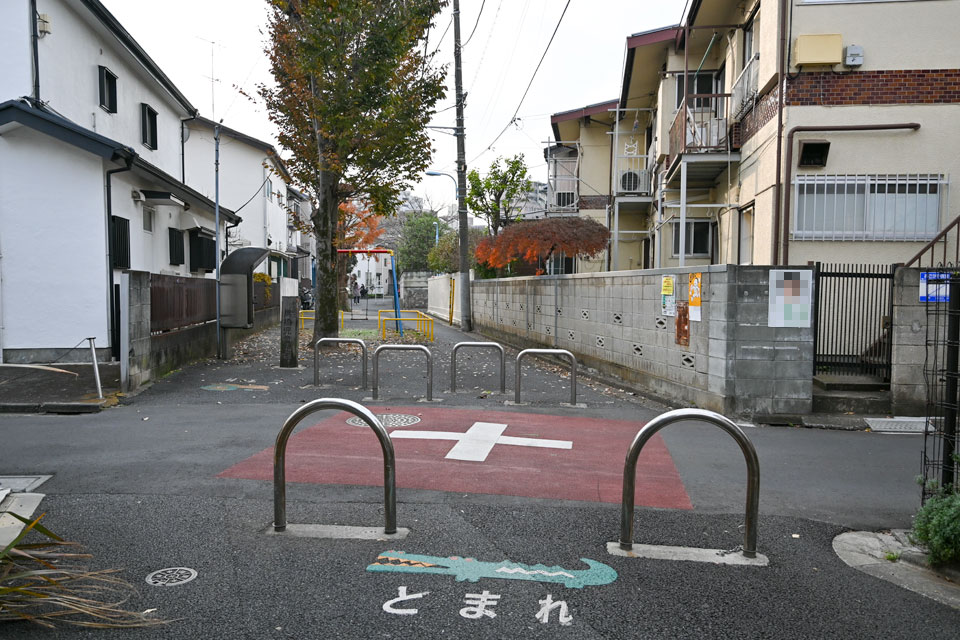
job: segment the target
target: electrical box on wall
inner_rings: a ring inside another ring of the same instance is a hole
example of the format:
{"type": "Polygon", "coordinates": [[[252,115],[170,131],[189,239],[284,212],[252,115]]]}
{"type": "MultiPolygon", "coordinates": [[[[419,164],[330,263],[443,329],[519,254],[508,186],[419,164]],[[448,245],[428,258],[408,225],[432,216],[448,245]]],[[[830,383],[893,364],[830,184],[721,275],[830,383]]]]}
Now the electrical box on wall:
{"type": "Polygon", "coordinates": [[[850,67],[857,67],[862,65],[864,61],[864,56],[863,47],[858,45],[848,45],[844,51],[844,65],[850,67]]]}
{"type": "Polygon", "coordinates": [[[842,34],[805,34],[796,37],[794,45],[794,58],[793,62],[796,66],[811,65],[831,65],[840,64],[843,60],[842,34]]]}

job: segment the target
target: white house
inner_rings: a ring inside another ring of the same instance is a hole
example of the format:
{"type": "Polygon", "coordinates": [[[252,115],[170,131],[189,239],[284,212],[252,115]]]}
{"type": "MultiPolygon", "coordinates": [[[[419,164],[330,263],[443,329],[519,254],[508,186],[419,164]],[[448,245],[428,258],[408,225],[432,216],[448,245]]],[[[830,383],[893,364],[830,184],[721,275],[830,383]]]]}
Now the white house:
{"type": "MultiPolygon", "coordinates": [[[[196,117],[197,110],[98,0],[3,0],[0,9],[0,141],[0,354],[6,362],[50,362],[87,337],[96,337],[99,358],[107,360],[120,357],[120,275],[127,270],[209,278],[215,265],[213,202],[184,183],[183,120],[196,117]]],[[[228,208],[221,208],[221,233],[241,220],[228,208]]]]}
{"type": "MultiPolygon", "coordinates": [[[[221,124],[219,165],[220,203],[243,215],[242,223],[228,231],[227,245],[230,250],[246,246],[265,248],[270,251],[269,259],[260,265],[257,270],[271,275],[274,279],[308,277],[311,272],[308,234],[301,232],[295,222],[295,218],[309,215],[309,199],[298,191],[287,186],[290,179],[287,169],[273,145],[221,124]]],[[[185,182],[210,198],[214,197],[215,122],[202,116],[184,121],[185,182]]]]}

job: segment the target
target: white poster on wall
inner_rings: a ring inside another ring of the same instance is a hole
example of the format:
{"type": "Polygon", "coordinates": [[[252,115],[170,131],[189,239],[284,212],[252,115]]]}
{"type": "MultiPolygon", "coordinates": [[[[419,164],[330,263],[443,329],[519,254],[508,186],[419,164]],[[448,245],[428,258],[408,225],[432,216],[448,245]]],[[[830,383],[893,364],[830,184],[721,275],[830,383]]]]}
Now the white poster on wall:
{"type": "Polygon", "coordinates": [[[661,285],[661,312],[663,316],[676,317],[676,276],[670,275],[663,275],[661,285]]]}
{"type": "Polygon", "coordinates": [[[811,326],[812,312],[813,274],[811,270],[771,270],[769,274],[769,298],[768,327],[786,327],[807,328],[811,326]]]}

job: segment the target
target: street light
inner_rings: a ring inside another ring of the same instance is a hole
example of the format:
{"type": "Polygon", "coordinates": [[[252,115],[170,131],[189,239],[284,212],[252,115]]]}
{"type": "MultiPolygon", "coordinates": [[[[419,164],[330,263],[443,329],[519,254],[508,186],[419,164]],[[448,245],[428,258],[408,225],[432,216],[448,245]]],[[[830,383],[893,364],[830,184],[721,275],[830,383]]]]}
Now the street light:
{"type": "Polygon", "coordinates": [[[455,197],[459,199],[459,188],[457,180],[454,176],[448,173],[435,171],[426,171],[426,175],[431,176],[445,176],[449,178],[454,182],[455,190],[455,197]]]}
{"type": "Polygon", "coordinates": [[[439,241],[439,225],[438,221],[434,221],[433,224],[435,227],[435,246],[438,245],[439,241]]]}

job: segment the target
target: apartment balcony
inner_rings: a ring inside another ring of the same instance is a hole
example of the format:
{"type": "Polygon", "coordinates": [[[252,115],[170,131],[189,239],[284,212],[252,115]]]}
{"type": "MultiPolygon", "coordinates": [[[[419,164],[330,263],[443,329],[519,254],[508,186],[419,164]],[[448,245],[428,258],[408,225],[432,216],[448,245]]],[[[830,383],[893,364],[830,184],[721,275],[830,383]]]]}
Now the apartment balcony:
{"type": "Polygon", "coordinates": [[[680,173],[679,168],[681,162],[688,164],[688,187],[712,187],[714,181],[731,162],[739,162],[740,156],[731,133],[729,116],[730,112],[731,94],[727,93],[689,94],[678,111],[670,130],[670,159],[667,179],[670,187],[678,186],[680,173]]]}
{"type": "Polygon", "coordinates": [[[651,169],[653,164],[647,156],[635,154],[625,154],[616,156],[614,171],[614,196],[647,195],[653,193],[653,173],[651,169]]]}
{"type": "Polygon", "coordinates": [[[546,149],[545,154],[548,170],[546,213],[550,215],[576,214],[579,209],[579,172],[580,150],[577,142],[557,142],[546,149]]]}
{"type": "Polygon", "coordinates": [[[758,93],[758,88],[759,53],[757,53],[750,60],[741,72],[734,84],[732,89],[731,106],[731,115],[732,121],[737,122],[754,107],[758,93]]]}

